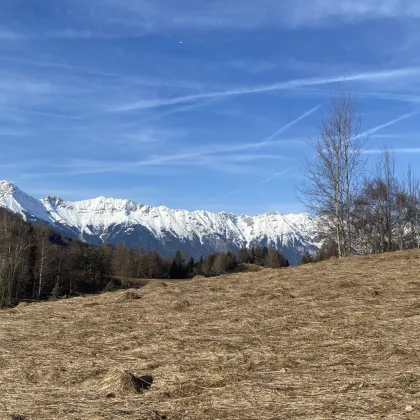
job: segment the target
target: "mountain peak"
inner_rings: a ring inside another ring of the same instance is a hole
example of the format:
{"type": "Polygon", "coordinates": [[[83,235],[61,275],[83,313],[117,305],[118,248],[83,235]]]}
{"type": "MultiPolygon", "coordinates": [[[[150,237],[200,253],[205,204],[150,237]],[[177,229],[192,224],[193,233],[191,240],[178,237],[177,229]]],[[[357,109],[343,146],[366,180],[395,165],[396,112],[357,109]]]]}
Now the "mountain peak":
{"type": "Polygon", "coordinates": [[[64,204],[65,202],[61,197],[57,196],[48,196],[42,200],[41,201],[45,204],[47,203],[53,206],[59,206],[64,204]]]}
{"type": "Polygon", "coordinates": [[[138,204],[130,200],[124,199],[109,198],[109,197],[100,196],[95,198],[84,200],[78,201],[73,203],[76,208],[94,212],[103,211],[120,212],[118,211],[132,212],[144,207],[142,204],[138,204]]]}
{"type": "Polygon", "coordinates": [[[49,221],[49,216],[44,206],[41,201],[36,199],[22,191],[14,184],[8,181],[0,181],[0,207],[3,207],[17,214],[19,214],[26,220],[38,220],[49,221]]]}
{"type": "Polygon", "coordinates": [[[16,185],[9,181],[5,180],[0,180],[0,195],[10,194],[14,192],[19,189],[16,186],[16,185]]]}

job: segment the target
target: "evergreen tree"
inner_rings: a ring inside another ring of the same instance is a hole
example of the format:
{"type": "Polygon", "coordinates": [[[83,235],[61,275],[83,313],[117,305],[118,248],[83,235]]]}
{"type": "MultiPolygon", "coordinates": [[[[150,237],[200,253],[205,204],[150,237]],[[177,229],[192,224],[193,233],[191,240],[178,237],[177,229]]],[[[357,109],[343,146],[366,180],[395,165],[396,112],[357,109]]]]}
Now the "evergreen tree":
{"type": "Polygon", "coordinates": [[[195,274],[199,275],[203,275],[203,271],[204,261],[203,257],[201,256],[199,261],[196,266],[195,270],[195,274]]]}
{"type": "Polygon", "coordinates": [[[191,257],[188,263],[187,268],[187,277],[192,277],[194,273],[195,263],[194,258],[191,257]]]}
{"type": "MultiPolygon", "coordinates": [[[[189,275],[189,267],[186,263],[181,251],[177,251],[169,272],[169,274],[170,278],[175,279],[184,279],[188,277],[189,275]]],[[[194,261],[191,262],[194,264],[194,261]]]]}

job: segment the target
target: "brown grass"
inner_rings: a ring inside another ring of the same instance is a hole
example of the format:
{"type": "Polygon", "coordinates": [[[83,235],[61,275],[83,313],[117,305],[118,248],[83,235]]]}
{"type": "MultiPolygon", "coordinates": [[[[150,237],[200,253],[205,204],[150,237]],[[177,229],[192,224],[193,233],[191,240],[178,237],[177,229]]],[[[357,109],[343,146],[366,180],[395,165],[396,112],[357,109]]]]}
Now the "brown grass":
{"type": "Polygon", "coordinates": [[[236,268],[232,270],[232,273],[242,273],[255,272],[259,272],[264,269],[264,268],[258,265],[252,264],[240,263],[236,268]]]}
{"type": "Polygon", "coordinates": [[[420,419],[420,251],[411,251],[377,256],[355,257],[292,268],[229,275],[219,278],[201,279],[180,283],[150,284],[137,291],[123,291],[95,296],[21,306],[0,312],[0,418],[11,419],[12,414],[29,420],[44,419],[196,419],[420,419]],[[138,389],[136,379],[149,374],[154,380],[150,390],[138,389]]]}
{"type": "MultiPolygon", "coordinates": [[[[143,379],[126,370],[122,370],[121,368],[114,368],[108,373],[102,381],[98,389],[100,393],[108,398],[114,398],[117,396],[124,397],[130,394],[136,394],[150,388],[153,383],[153,379],[152,378],[147,382],[143,379]]],[[[95,386],[95,381],[87,381],[85,384],[89,389],[95,386]]]]}
{"type": "Polygon", "coordinates": [[[120,301],[131,300],[141,299],[142,297],[138,290],[134,289],[129,289],[119,294],[119,299],[120,301]]]}

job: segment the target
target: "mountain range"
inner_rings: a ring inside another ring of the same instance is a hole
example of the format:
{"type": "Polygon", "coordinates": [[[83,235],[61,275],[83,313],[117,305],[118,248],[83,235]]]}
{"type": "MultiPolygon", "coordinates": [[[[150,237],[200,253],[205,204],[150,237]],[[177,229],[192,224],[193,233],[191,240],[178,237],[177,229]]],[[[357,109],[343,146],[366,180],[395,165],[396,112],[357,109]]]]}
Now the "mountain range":
{"type": "Polygon", "coordinates": [[[216,213],[203,210],[193,211],[170,209],[164,206],[152,207],[127,200],[101,197],[75,202],[68,201],[56,196],[37,199],[20,190],[16,185],[7,181],[0,181],[0,206],[22,216],[25,220],[37,223],[45,223],[59,230],[63,235],[97,245],[109,243],[114,245],[122,241],[131,248],[140,248],[145,251],[155,249],[163,256],[173,256],[178,249],[195,258],[218,251],[236,251],[243,247],[264,246],[282,251],[291,264],[296,264],[305,251],[315,252],[319,245],[315,239],[315,230],[316,218],[306,213],[285,215],[275,212],[251,216],[244,215],[238,216],[224,212],[216,213]]]}

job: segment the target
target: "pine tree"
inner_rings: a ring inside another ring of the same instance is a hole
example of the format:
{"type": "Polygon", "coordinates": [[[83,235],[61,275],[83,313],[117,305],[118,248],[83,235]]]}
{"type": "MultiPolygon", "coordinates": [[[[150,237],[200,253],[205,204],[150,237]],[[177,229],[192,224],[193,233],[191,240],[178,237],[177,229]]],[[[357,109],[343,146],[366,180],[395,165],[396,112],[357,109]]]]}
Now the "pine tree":
{"type": "Polygon", "coordinates": [[[194,273],[195,263],[194,258],[191,257],[188,263],[187,268],[187,277],[192,277],[194,273]]]}
{"type": "Polygon", "coordinates": [[[202,256],[201,256],[199,261],[195,269],[195,274],[200,275],[204,275],[203,272],[204,260],[202,256]]]}

